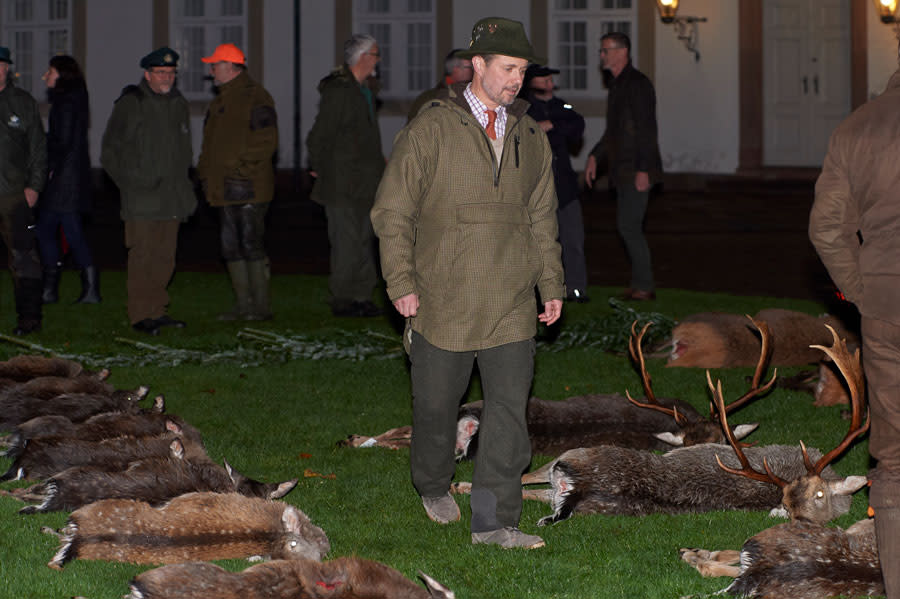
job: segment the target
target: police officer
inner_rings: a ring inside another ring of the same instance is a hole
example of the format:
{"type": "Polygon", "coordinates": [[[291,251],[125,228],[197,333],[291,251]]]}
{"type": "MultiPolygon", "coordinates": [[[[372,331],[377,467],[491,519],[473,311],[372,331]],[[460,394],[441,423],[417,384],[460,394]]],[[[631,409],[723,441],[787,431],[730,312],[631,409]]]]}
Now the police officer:
{"type": "Polygon", "coordinates": [[[42,319],[42,271],[36,240],[32,210],[45,183],[47,172],[46,139],[36,101],[29,93],[14,86],[9,76],[9,70],[12,63],[10,49],[0,46],[0,231],[8,250],[8,263],[14,280],[17,325],[13,332],[17,335],[24,335],[40,330],[42,319]]]}

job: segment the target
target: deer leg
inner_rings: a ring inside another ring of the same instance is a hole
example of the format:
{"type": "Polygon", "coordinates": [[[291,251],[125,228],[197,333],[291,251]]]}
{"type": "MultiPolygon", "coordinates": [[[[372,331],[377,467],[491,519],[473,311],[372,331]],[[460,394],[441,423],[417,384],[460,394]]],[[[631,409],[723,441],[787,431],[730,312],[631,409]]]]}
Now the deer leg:
{"type": "Polygon", "coordinates": [[[521,481],[523,485],[538,484],[545,484],[550,482],[550,471],[557,461],[558,460],[553,460],[538,468],[538,469],[523,475],[521,481]]]}
{"type": "Polygon", "coordinates": [[[700,549],[683,549],[678,550],[682,560],[696,569],[704,577],[720,577],[725,576],[735,578],[740,575],[740,552],[733,550],[711,551],[700,549]]]}
{"type": "Polygon", "coordinates": [[[552,489],[523,489],[523,499],[540,501],[549,504],[552,500],[552,489]]]}

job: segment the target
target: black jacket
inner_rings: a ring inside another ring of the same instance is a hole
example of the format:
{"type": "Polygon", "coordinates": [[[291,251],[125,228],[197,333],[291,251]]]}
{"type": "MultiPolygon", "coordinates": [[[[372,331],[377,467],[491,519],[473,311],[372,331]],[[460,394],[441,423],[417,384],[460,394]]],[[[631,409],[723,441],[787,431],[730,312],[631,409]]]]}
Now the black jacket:
{"type": "Polygon", "coordinates": [[[26,187],[39,191],[43,189],[47,171],[46,139],[37,104],[33,97],[25,91],[15,87],[11,81],[7,81],[7,85],[0,93],[0,196],[21,195],[26,187]]]}
{"type": "Polygon", "coordinates": [[[591,152],[597,160],[598,166],[605,162],[608,164],[610,186],[633,183],[636,172],[647,171],[651,184],[658,182],[662,175],[662,165],[658,142],[655,90],[649,79],[629,63],[610,83],[607,104],[606,132],[591,152]]]}
{"type": "Polygon", "coordinates": [[[586,122],[569,104],[555,96],[547,101],[540,100],[530,94],[525,98],[531,105],[527,112],[536,122],[550,120],[554,126],[547,133],[553,155],[553,169],[558,199],[558,204],[560,208],[577,198],[577,176],[571,164],[570,148],[581,141],[586,122]]]}
{"type": "Polygon", "coordinates": [[[39,203],[40,209],[56,212],[86,212],[90,210],[92,192],[87,133],[89,121],[88,95],[86,90],[81,87],[71,89],[50,89],[48,95],[51,105],[47,138],[48,166],[48,180],[39,203]]]}

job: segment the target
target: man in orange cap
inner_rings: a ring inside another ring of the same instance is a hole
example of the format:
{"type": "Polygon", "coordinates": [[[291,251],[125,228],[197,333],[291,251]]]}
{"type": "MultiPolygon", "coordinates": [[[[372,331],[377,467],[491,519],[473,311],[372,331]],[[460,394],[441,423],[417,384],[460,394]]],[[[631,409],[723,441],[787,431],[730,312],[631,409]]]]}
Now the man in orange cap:
{"type": "Polygon", "coordinates": [[[274,170],[273,159],[278,143],[277,118],[272,96],[247,73],[245,55],[235,44],[226,43],[218,46],[212,55],[200,59],[208,64],[218,94],[210,104],[206,114],[202,147],[197,170],[210,205],[220,208],[220,229],[221,251],[229,272],[236,299],[234,309],[219,316],[220,320],[268,320],[272,318],[269,294],[269,267],[263,241],[265,216],[274,191],[274,170]]]}

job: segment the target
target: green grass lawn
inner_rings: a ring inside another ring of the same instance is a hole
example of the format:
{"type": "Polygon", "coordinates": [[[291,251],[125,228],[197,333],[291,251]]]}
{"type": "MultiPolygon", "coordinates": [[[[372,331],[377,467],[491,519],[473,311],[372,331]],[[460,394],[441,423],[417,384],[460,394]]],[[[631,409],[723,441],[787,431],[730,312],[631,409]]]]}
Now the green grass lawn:
{"type": "MultiPolygon", "coordinates": [[[[414,578],[420,569],[455,590],[457,598],[595,598],[709,596],[728,584],[727,579],[704,579],[677,558],[679,547],[738,548],[746,538],[775,523],[765,513],[721,512],[694,515],[634,517],[580,516],[539,530],[534,523],[550,511],[547,505],[526,501],[520,528],[545,538],[547,547],[529,552],[470,545],[465,498],[462,521],[446,527],[429,522],[410,483],[407,451],[338,448],[336,442],[351,433],[373,434],[411,422],[407,361],[396,351],[401,339],[390,319],[334,319],[329,312],[325,278],[299,275],[273,277],[274,321],[253,325],[254,329],[306,336],[311,340],[381,340],[383,359],[286,359],[284,352],[268,350],[261,365],[243,366],[238,359],[199,361],[200,357],[256,347],[237,336],[246,323],[221,323],[214,316],[230,307],[231,295],[225,274],[179,272],[170,287],[172,316],[188,321],[186,330],[165,330],[156,339],[131,332],[124,310],[124,273],[102,273],[103,304],[70,306],[77,293],[77,274],[65,272],[59,305],[46,306],[43,331],[26,339],[59,353],[115,360],[110,381],[122,389],[144,384],[165,395],[168,409],[202,430],[211,458],[226,459],[243,474],[266,481],[300,478],[298,486],[285,500],[301,509],[328,534],[332,547],[329,558],[353,555],[383,562],[414,578]],[[182,353],[143,350],[119,339],[127,339],[188,351],[182,353]]],[[[45,567],[57,547],[56,539],[40,532],[41,526],[63,526],[67,514],[18,515],[19,502],[0,496],[0,598],[57,597],[121,598],[129,579],[149,567],[77,560],[58,572],[45,567]]],[[[847,425],[838,408],[814,408],[809,395],[777,389],[731,416],[732,423],[759,422],[761,427],[748,439],[762,444],[799,442],[829,450],[843,438],[847,425]]],[[[640,391],[640,382],[625,356],[577,347],[556,352],[544,348],[538,350],[533,394],[552,401],[586,393],[640,391]]],[[[663,290],[656,302],[638,306],[677,319],[696,312],[710,310],[752,314],[762,308],[779,307],[819,314],[823,306],[807,301],[663,290]]],[[[657,395],[687,399],[705,413],[709,399],[702,370],[665,368],[663,360],[649,359],[657,395]]],[[[592,303],[565,305],[562,329],[590,323],[612,313],[605,300],[614,289],[590,288],[592,303]]],[[[868,461],[866,439],[853,446],[834,466],[841,475],[866,473],[868,461]]],[[[727,399],[742,394],[750,368],[714,372],[723,380],[727,399]]],[[[0,291],[4,308],[0,333],[14,328],[9,280],[0,291]]],[[[836,522],[843,527],[864,516],[867,502],[864,491],[855,497],[851,512],[836,522]]],[[[6,341],[0,344],[0,359],[29,351],[6,341]]],[[[471,480],[471,464],[458,466],[457,480],[471,480]]],[[[246,562],[230,561],[221,565],[239,571],[246,562]]],[[[468,399],[480,399],[477,383],[473,384],[468,399]]],[[[534,456],[535,467],[549,458],[534,456]]],[[[4,483],[4,489],[24,483],[4,483]]]]}

